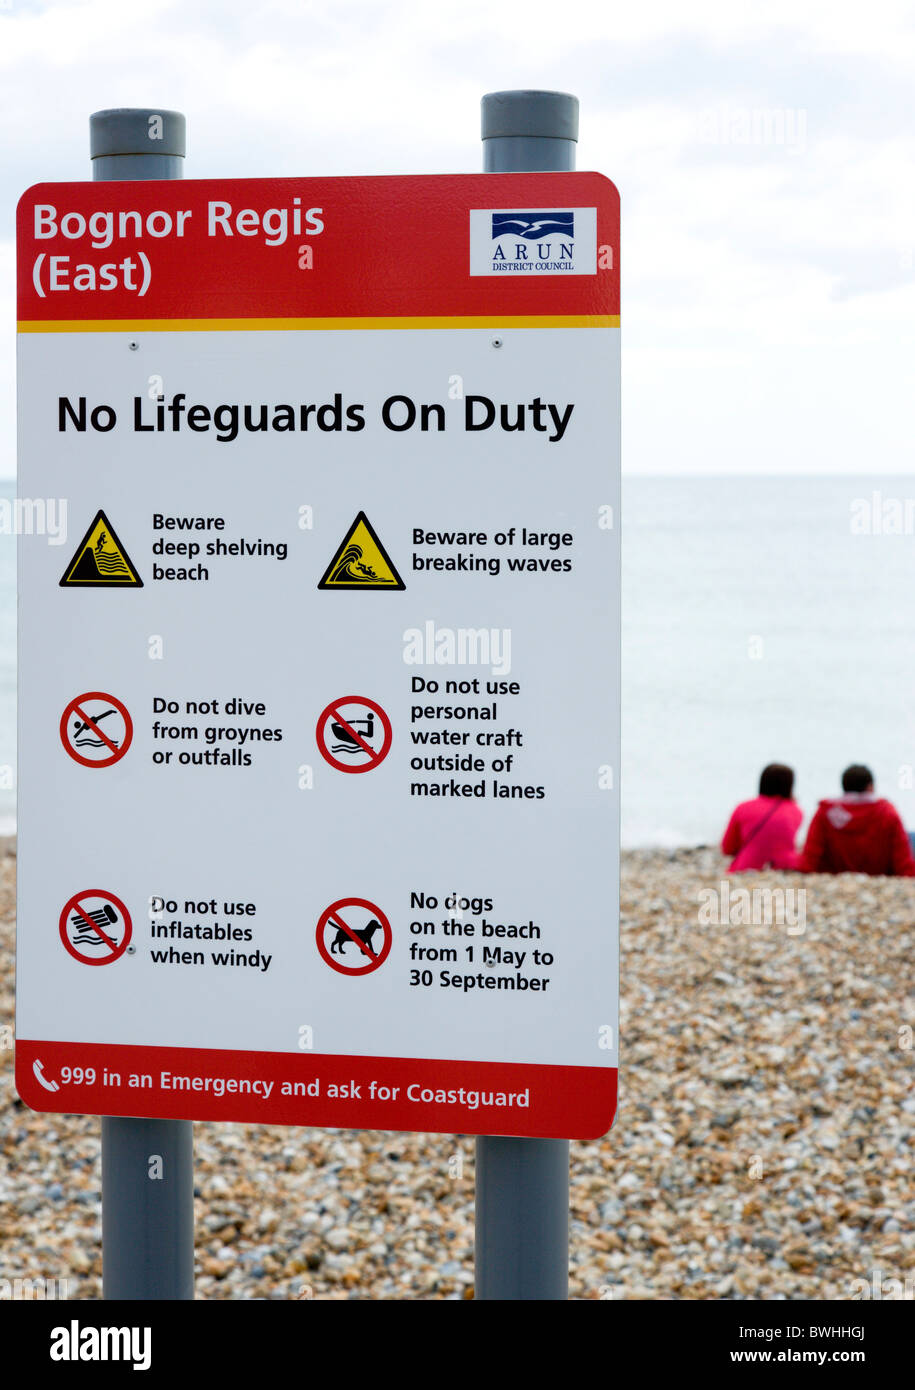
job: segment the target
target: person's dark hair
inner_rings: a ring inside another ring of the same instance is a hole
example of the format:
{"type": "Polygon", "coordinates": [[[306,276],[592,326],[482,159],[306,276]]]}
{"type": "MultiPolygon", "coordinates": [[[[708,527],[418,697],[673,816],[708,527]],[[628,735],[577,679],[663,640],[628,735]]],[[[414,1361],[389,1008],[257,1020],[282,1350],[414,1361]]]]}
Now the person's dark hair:
{"type": "Polygon", "coordinates": [[[776,764],[770,764],[764,768],[760,776],[759,795],[790,798],[793,792],[794,774],[792,769],[786,765],[776,764]]]}
{"type": "Polygon", "coordinates": [[[851,765],[843,772],[841,781],[843,790],[848,793],[863,793],[873,788],[873,775],[867,767],[862,765],[851,765]]]}

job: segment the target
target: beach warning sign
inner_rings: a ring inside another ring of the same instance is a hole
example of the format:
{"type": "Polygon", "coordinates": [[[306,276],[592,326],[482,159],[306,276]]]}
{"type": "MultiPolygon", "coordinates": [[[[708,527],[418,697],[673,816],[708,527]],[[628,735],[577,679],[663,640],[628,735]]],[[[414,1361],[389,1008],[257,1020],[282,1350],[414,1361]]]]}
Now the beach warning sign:
{"type": "Polygon", "coordinates": [[[85,181],[36,185],[18,203],[19,494],[33,500],[35,525],[17,539],[19,606],[18,896],[16,1086],[35,1110],[254,1124],[598,1140],[615,1114],[618,1038],[620,477],[619,201],[612,183],[597,173],[546,172],[413,177],[85,181]],[[69,536],[39,529],[41,500],[67,499],[69,536]]]}
{"type": "Polygon", "coordinates": [[[316,735],[319,750],[323,758],[336,770],[348,773],[360,773],[373,770],[381,764],[389,752],[393,737],[391,722],[383,708],[376,702],[366,697],[352,696],[332,701],[322,712],[317,722],[316,735]]]}
{"type": "Polygon", "coordinates": [[[61,587],[142,587],[142,581],[119,538],[103,510],[99,509],[74,554],[59,583],[61,587]]]}
{"type": "Polygon", "coordinates": [[[405,586],[384,546],[364,511],[360,511],[350,527],[318,584],[319,590],[403,590],[405,586]]]}
{"type": "Polygon", "coordinates": [[[129,749],[133,736],[133,721],[125,705],[119,699],[103,692],[90,691],[69,701],[61,716],[59,729],[62,745],[71,758],[84,767],[104,768],[112,766],[121,760],[129,749]]]}
{"type": "Polygon", "coordinates": [[[68,954],[80,963],[95,966],[110,964],[119,959],[129,947],[132,935],[132,923],[130,915],[123,902],[113,894],[104,890],[86,890],[72,896],[64,905],[59,917],[59,931],[61,940],[68,954]]]}
{"type": "Polygon", "coordinates": [[[362,976],[377,970],[389,956],[392,943],[392,926],[386,914],[373,902],[360,898],[345,898],[332,903],[319,917],[316,932],[316,943],[322,959],[337,972],[351,976],[362,976]]]}

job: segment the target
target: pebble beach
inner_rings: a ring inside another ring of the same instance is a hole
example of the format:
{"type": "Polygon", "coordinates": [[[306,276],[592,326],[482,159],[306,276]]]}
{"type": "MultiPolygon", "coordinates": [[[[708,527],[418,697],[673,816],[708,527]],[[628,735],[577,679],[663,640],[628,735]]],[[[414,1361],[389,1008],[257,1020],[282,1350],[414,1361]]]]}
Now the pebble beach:
{"type": "MultiPolygon", "coordinates": [[[[883,1286],[883,1297],[915,1297],[915,880],[767,873],[729,878],[716,850],[625,851],[622,858],[620,1107],[614,1129],[602,1140],[571,1145],[570,1297],[575,1300],[847,1300],[883,1286]]],[[[201,1299],[472,1299],[474,1139],[462,1136],[316,1130],[201,1123],[195,1126],[197,1297],[201,1299]]],[[[101,1298],[100,1121],[95,1117],[40,1115],[15,1097],[11,1047],[0,1049],[0,1298],[17,1297],[16,1280],[43,1280],[62,1297],[101,1298]]],[[[0,1042],[14,1011],[15,841],[0,841],[0,1042]]]]}

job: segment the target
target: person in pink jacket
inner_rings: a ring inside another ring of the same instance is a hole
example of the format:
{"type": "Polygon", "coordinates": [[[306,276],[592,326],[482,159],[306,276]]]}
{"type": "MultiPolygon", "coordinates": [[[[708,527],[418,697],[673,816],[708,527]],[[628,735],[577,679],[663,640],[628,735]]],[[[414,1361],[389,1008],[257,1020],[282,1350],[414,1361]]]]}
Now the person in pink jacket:
{"type": "Polygon", "coordinates": [[[761,773],[758,797],[738,805],[731,816],[721,844],[722,853],[735,856],[729,867],[729,872],[767,869],[798,869],[800,860],[795,845],[795,837],[804,815],[792,796],[794,779],[793,770],[784,765],[770,764],[761,773]]]}

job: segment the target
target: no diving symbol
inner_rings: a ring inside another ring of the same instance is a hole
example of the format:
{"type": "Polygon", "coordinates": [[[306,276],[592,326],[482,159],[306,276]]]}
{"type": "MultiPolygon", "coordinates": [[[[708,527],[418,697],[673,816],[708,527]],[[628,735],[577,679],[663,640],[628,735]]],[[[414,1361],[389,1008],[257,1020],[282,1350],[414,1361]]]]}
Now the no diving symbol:
{"type": "Polygon", "coordinates": [[[316,937],[318,949],[324,961],[335,970],[346,975],[366,975],[381,966],[389,954],[392,943],[392,930],[389,920],[381,909],[369,900],[358,898],[349,898],[336,901],[327,908],[318,921],[316,937]],[[347,956],[352,964],[346,963],[347,956]]]}
{"type": "Polygon", "coordinates": [[[107,890],[84,890],[69,899],[60,913],[59,928],[62,943],[71,956],[81,963],[96,966],[111,963],[121,957],[129,945],[133,933],[130,915],[122,901],[107,890]]]}
{"type": "Polygon", "coordinates": [[[316,729],[316,737],[319,750],[326,761],[337,770],[347,773],[368,772],[379,766],[387,755],[392,743],[392,728],[390,720],[380,705],[366,697],[349,696],[332,702],[321,712],[316,729]]]}
{"type": "Polygon", "coordinates": [[[133,724],[126,706],[118,699],[104,692],[94,691],[76,697],[67,704],[60,719],[60,737],[64,748],[73,760],[85,767],[106,768],[120,761],[129,749],[133,735],[133,724]]]}

